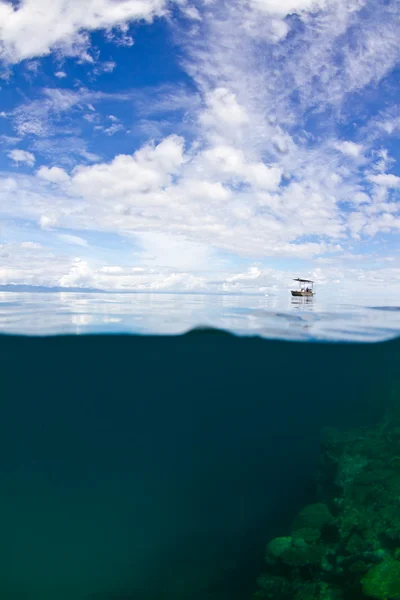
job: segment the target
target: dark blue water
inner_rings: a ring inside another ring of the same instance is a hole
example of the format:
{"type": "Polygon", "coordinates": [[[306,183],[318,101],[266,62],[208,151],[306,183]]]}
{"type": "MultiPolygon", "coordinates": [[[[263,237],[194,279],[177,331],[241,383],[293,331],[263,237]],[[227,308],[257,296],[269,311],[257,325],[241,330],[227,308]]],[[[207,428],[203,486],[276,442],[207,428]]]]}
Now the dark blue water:
{"type": "Polygon", "coordinates": [[[400,340],[371,344],[341,344],[286,342],[240,338],[217,332],[197,332],[178,337],[88,336],[42,338],[0,337],[1,416],[0,421],[0,596],[2,600],[122,600],[134,599],[251,600],[262,565],[266,540],[284,533],[300,508],[313,498],[315,466],[318,457],[320,430],[325,426],[347,427],[377,423],[399,385],[400,340]]]}

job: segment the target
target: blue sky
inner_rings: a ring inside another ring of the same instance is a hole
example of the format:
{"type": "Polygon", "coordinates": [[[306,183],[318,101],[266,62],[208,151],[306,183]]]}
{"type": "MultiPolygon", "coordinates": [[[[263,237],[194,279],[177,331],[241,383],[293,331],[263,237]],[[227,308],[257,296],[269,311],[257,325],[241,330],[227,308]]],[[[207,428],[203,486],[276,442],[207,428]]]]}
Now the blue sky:
{"type": "Polygon", "coordinates": [[[94,287],[105,289],[270,292],[288,284],[293,275],[313,276],[323,287],[359,292],[383,290],[396,296],[400,288],[400,191],[399,22],[396,2],[353,0],[205,0],[193,2],[181,0],[22,0],[18,3],[0,0],[0,283],[94,287]]]}

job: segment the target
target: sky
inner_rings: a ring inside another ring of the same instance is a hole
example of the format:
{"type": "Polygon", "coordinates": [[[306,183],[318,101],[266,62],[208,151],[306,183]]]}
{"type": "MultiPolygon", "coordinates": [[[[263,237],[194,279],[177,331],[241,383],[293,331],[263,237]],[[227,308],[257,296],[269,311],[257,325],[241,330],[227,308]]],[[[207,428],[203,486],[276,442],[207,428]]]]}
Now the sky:
{"type": "Polygon", "coordinates": [[[289,285],[292,277],[310,277],[325,289],[362,294],[372,291],[396,296],[400,290],[400,107],[398,103],[400,75],[400,25],[398,1],[390,0],[81,0],[0,0],[0,283],[123,290],[270,293],[289,285]]]}

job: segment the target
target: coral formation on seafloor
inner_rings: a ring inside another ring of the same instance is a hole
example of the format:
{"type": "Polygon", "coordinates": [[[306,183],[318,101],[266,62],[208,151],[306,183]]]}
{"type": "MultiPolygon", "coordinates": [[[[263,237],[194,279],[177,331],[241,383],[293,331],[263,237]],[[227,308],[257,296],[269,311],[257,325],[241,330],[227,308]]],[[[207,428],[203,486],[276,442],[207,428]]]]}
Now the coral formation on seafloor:
{"type": "Polygon", "coordinates": [[[367,600],[371,598],[378,600],[400,600],[400,428],[398,424],[386,420],[376,428],[342,431],[327,429],[323,431],[321,442],[321,452],[316,481],[316,502],[303,508],[296,518],[288,535],[269,541],[266,550],[266,572],[258,578],[258,589],[253,600],[367,600]]]}

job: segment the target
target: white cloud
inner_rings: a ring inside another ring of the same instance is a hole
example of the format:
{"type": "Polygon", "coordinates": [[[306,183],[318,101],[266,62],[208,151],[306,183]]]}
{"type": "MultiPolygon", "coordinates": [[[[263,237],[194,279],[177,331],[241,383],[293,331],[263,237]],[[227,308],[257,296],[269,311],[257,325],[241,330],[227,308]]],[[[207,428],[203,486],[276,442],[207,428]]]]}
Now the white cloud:
{"type": "Polygon", "coordinates": [[[77,257],[74,262],[70,268],[69,272],[61,277],[59,281],[60,286],[65,287],[86,287],[89,283],[93,276],[90,268],[87,262],[77,257]]]}
{"type": "Polygon", "coordinates": [[[109,136],[113,136],[114,135],[120,131],[122,131],[124,128],[122,124],[114,123],[111,126],[103,130],[105,134],[109,136]]]}
{"type": "MultiPolygon", "coordinates": [[[[31,201],[30,180],[21,180],[18,202],[10,202],[14,215],[18,205],[22,214],[38,220],[43,228],[56,226],[79,229],[98,228],[135,236],[139,240],[145,233],[148,239],[163,240],[164,250],[158,253],[157,263],[162,265],[162,256],[168,257],[168,244],[173,245],[177,239],[183,256],[195,256],[186,248],[216,248],[248,256],[267,256],[309,257],[338,250],[328,242],[296,240],[306,235],[324,236],[334,239],[343,237],[345,228],[341,220],[336,202],[317,182],[291,183],[280,190],[281,171],[275,167],[247,160],[244,153],[228,148],[214,147],[196,154],[183,154],[183,139],[172,135],[156,146],[146,145],[134,154],[117,156],[112,162],[74,168],[70,177],[61,169],[40,168],[36,180],[43,182],[43,202],[31,201]],[[45,186],[48,181],[52,187],[47,190],[45,186]]],[[[326,175],[320,173],[321,179],[327,181],[326,175]]]]}
{"type": "Polygon", "coordinates": [[[211,81],[229,89],[236,94],[239,103],[258,117],[261,131],[264,127],[265,116],[274,113],[275,118],[284,122],[297,122],[300,127],[306,109],[328,106],[338,107],[352,92],[356,92],[372,82],[377,82],[393,68],[399,58],[400,50],[396,40],[400,34],[400,23],[392,18],[396,3],[367,3],[366,15],[360,15],[365,3],[357,0],[335,0],[331,2],[279,2],[258,0],[258,10],[249,10],[249,3],[232,0],[228,3],[218,3],[207,13],[207,27],[202,28],[199,40],[189,35],[187,49],[191,53],[190,74],[204,87],[211,81]],[[301,27],[296,20],[287,21],[287,26],[292,29],[292,36],[287,39],[278,38],[280,43],[274,44],[270,34],[265,35],[269,20],[268,16],[261,18],[259,9],[264,7],[270,15],[271,9],[286,13],[288,9],[296,12],[296,3],[301,11],[307,3],[311,13],[301,15],[301,27]]]}
{"type": "Polygon", "coordinates": [[[237,100],[236,95],[226,88],[222,87],[218,87],[207,94],[206,99],[207,108],[201,116],[201,120],[204,125],[214,127],[212,128],[239,127],[248,122],[248,116],[243,108],[237,100]]]}
{"type": "Polygon", "coordinates": [[[45,88],[40,91],[39,99],[18,106],[10,112],[10,122],[20,138],[30,137],[30,150],[53,162],[55,155],[58,161],[67,166],[71,167],[83,158],[88,162],[95,162],[100,158],[87,147],[89,143],[81,133],[81,119],[92,114],[95,121],[100,119],[101,109],[97,112],[93,109],[103,102],[124,101],[128,99],[130,95],[118,94],[107,94],[100,91],[93,92],[83,88],[77,90],[53,88],[45,88]]]}
{"type": "Polygon", "coordinates": [[[42,248],[41,244],[34,242],[26,241],[28,242],[22,242],[19,246],[23,249],[27,249],[36,250],[42,248]]]}
{"type": "Polygon", "coordinates": [[[31,167],[33,167],[35,163],[35,155],[30,152],[18,149],[14,149],[8,153],[8,156],[18,165],[21,163],[25,164],[31,167]]]}
{"type": "Polygon", "coordinates": [[[61,234],[58,236],[60,240],[65,242],[68,244],[76,245],[84,247],[88,247],[88,243],[87,240],[81,237],[75,235],[65,234],[61,234]]]}
{"type": "Polygon", "coordinates": [[[96,64],[92,71],[95,76],[97,76],[101,75],[105,73],[112,73],[117,66],[117,63],[113,61],[106,61],[104,62],[100,62],[96,63],[96,64]]]}
{"type": "Polygon", "coordinates": [[[101,272],[104,273],[108,274],[117,275],[121,274],[125,271],[124,270],[121,266],[105,266],[101,268],[101,272]]]}
{"type": "Polygon", "coordinates": [[[382,174],[372,175],[368,176],[369,181],[376,184],[380,186],[391,188],[400,188],[400,177],[393,174],[381,173],[382,174]]]}
{"type": "Polygon", "coordinates": [[[55,77],[59,78],[60,79],[66,78],[67,76],[67,74],[63,71],[58,71],[54,73],[55,77]]]}
{"type": "Polygon", "coordinates": [[[186,17],[194,21],[200,21],[203,19],[202,18],[198,9],[194,6],[183,6],[181,10],[186,17]]]}
{"type": "Polygon", "coordinates": [[[259,279],[262,274],[262,272],[259,267],[254,266],[249,268],[247,272],[243,273],[236,274],[227,278],[227,283],[230,283],[240,281],[251,281],[259,279]]]}
{"type": "Polygon", "coordinates": [[[65,113],[69,112],[78,107],[82,110],[81,107],[87,105],[97,99],[101,99],[103,95],[98,93],[92,93],[85,89],[77,91],[54,88],[43,88],[41,92],[42,97],[32,102],[23,104],[13,110],[11,116],[14,127],[20,136],[28,135],[42,137],[50,137],[54,132],[54,125],[65,113]]]}
{"type": "Polygon", "coordinates": [[[240,181],[245,181],[256,188],[268,190],[276,190],[279,186],[282,175],[282,170],[277,166],[268,166],[260,161],[256,162],[252,162],[246,161],[244,152],[227,145],[219,145],[206,150],[203,155],[207,165],[207,170],[216,173],[220,177],[224,178],[224,176],[232,177],[240,181]]]}
{"type": "Polygon", "coordinates": [[[146,232],[135,235],[136,240],[140,245],[142,249],[140,263],[145,267],[156,267],[157,270],[167,268],[182,271],[189,271],[194,272],[198,270],[205,270],[212,271],[212,252],[207,244],[189,241],[182,235],[176,235],[159,232],[146,232]]]}
{"type": "Polygon", "coordinates": [[[40,216],[39,223],[40,227],[44,230],[51,229],[58,225],[58,218],[56,213],[50,210],[47,214],[40,216]]]}
{"type": "Polygon", "coordinates": [[[16,179],[12,177],[10,177],[6,175],[0,179],[0,190],[4,193],[13,193],[17,190],[18,186],[16,179]]]}
{"type": "Polygon", "coordinates": [[[385,120],[378,123],[378,127],[379,127],[389,135],[391,135],[396,132],[400,130],[400,117],[398,117],[398,118],[390,120],[385,120]]]}
{"type": "Polygon", "coordinates": [[[62,169],[58,167],[53,167],[49,168],[43,165],[37,172],[37,176],[40,178],[53,183],[60,183],[65,182],[69,180],[69,175],[62,169]]]}
{"type": "Polygon", "coordinates": [[[10,146],[18,144],[20,141],[21,143],[21,138],[15,136],[1,135],[0,134],[0,139],[5,145],[10,146]]]}
{"type": "Polygon", "coordinates": [[[41,0],[39,4],[36,0],[22,0],[17,7],[5,0],[0,1],[0,58],[13,64],[25,59],[47,55],[53,50],[57,50],[66,55],[88,58],[87,51],[89,41],[85,32],[101,29],[110,29],[130,22],[143,20],[150,22],[155,17],[166,13],[166,0],[85,0],[41,0]]]}
{"type": "Polygon", "coordinates": [[[26,70],[27,70],[36,75],[40,68],[40,63],[38,60],[34,60],[32,61],[28,61],[25,65],[26,70]]]}
{"type": "Polygon", "coordinates": [[[105,36],[108,41],[113,43],[117,45],[117,46],[130,47],[134,45],[134,41],[131,35],[129,35],[129,23],[124,23],[111,30],[110,29],[105,31],[105,36]]]}
{"type": "MultiPolygon", "coordinates": [[[[153,253],[155,266],[167,265],[171,269],[177,262],[168,262],[169,246],[177,248],[177,253],[194,265],[196,252],[201,248],[202,253],[224,250],[242,256],[255,257],[276,256],[292,258],[309,258],[340,252],[349,234],[356,239],[382,231],[397,231],[396,205],[379,196],[368,196],[349,170],[337,163],[340,174],[334,170],[335,154],[330,145],[312,154],[301,151],[295,146],[290,146],[288,167],[285,155],[279,154],[280,163],[267,163],[258,158],[253,148],[246,148],[245,142],[238,145],[214,144],[213,129],[208,122],[204,143],[184,150],[184,139],[177,136],[168,136],[157,145],[146,144],[132,155],[119,155],[109,162],[73,168],[70,175],[59,167],[40,167],[35,181],[41,182],[40,203],[31,179],[20,179],[18,183],[19,193],[17,198],[13,187],[8,193],[10,198],[3,209],[11,208],[12,214],[38,221],[42,228],[94,229],[111,231],[136,238],[148,259],[152,254],[145,246],[143,240],[163,249],[153,253]],[[353,209],[341,212],[340,202],[353,203],[353,209]]],[[[209,268],[209,261],[204,260],[204,269],[209,268]]]]}
{"type": "Polygon", "coordinates": [[[83,115],[83,117],[87,122],[91,123],[95,123],[99,122],[100,117],[99,117],[98,113],[94,112],[93,112],[83,115]]]}
{"type": "Polygon", "coordinates": [[[363,145],[359,144],[349,141],[344,141],[335,143],[335,148],[339,151],[348,156],[356,158],[362,154],[363,150],[363,145]]]}
{"type": "MultiPolygon", "coordinates": [[[[125,209],[133,202],[129,194],[140,193],[145,194],[152,190],[156,190],[170,182],[171,175],[180,167],[183,161],[183,140],[176,136],[171,136],[156,146],[148,145],[139,150],[133,155],[119,155],[110,163],[97,164],[90,167],[79,167],[74,170],[72,180],[72,186],[75,191],[89,198],[104,199],[111,198],[126,204],[125,209]]],[[[145,203],[146,195],[142,199],[145,203]]]]}
{"type": "Polygon", "coordinates": [[[326,3],[326,0],[257,0],[250,0],[253,8],[263,13],[270,15],[276,15],[283,17],[293,13],[299,13],[310,10],[317,10],[325,7],[326,3]]]}

